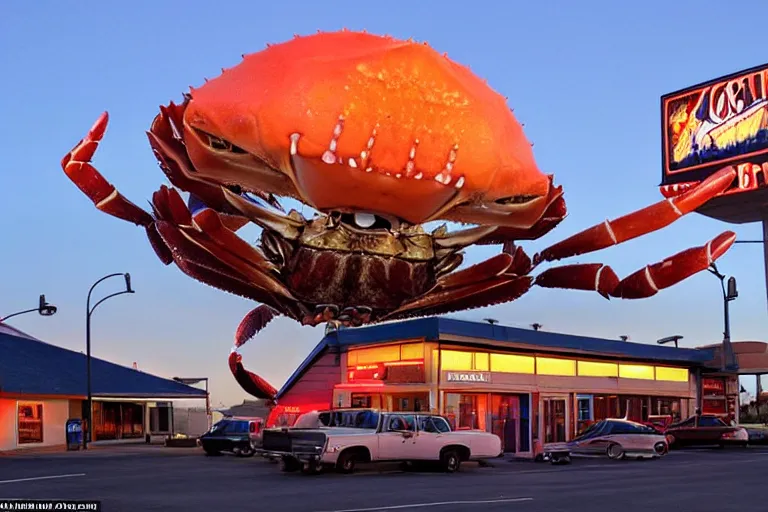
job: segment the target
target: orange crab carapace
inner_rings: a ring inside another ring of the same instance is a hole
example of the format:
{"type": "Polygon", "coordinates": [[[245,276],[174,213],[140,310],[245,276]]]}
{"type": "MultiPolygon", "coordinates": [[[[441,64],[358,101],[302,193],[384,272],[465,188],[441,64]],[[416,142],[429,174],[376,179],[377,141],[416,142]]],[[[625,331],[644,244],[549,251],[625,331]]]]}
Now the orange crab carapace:
{"type": "MultiPolygon", "coordinates": [[[[516,241],[540,238],[561,222],[566,213],[562,189],[537,167],[530,144],[503,97],[465,67],[423,44],[365,33],[342,31],[296,38],[244,57],[241,63],[186,94],[183,103],[162,107],[147,135],[161,167],[175,188],[163,187],[153,195],[151,215],[124,198],[90,163],[107,125],[106,113],[61,162],[66,173],[100,210],[145,227],[154,250],[167,265],[174,261],[184,273],[205,283],[262,303],[242,321],[236,336],[237,348],[279,313],[311,326],[329,320],[351,325],[480,307],[515,300],[533,285],[596,291],[606,297],[645,298],[707,268],[733,244],[736,234],[726,231],[701,247],[689,249],[620,280],[609,267],[598,263],[553,267],[532,278],[531,273],[540,263],[594,251],[658,230],[728,189],[737,173],[728,166],[691,189],[624,217],[598,224],[529,258],[516,241]],[[464,247],[477,244],[503,244],[502,252],[486,261],[459,271],[464,247]],[[310,220],[295,211],[284,213],[276,197],[293,197],[319,213],[310,220]],[[250,220],[262,228],[259,248],[248,244],[235,233],[250,220]],[[475,225],[451,233],[443,226],[429,233],[421,225],[438,220],[475,225]],[[177,189],[191,194],[185,203],[177,189]]],[[[229,362],[240,383],[255,396],[272,397],[274,389],[243,369],[234,351],[229,362]]]]}

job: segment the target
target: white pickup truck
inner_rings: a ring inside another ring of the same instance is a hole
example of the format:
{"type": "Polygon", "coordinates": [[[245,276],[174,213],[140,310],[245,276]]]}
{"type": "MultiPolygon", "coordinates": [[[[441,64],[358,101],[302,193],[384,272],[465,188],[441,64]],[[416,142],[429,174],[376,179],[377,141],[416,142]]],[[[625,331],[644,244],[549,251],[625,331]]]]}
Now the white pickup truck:
{"type": "Polygon", "coordinates": [[[309,428],[268,429],[263,432],[261,451],[266,457],[280,459],[282,471],[294,471],[301,470],[311,473],[321,472],[324,467],[333,467],[341,473],[353,473],[357,463],[380,462],[439,462],[444,470],[451,473],[457,471],[463,461],[477,461],[499,457],[502,453],[501,440],[494,434],[476,430],[452,431],[446,419],[438,415],[419,413],[391,413],[368,409],[317,412],[318,418],[300,418],[299,424],[311,425],[309,428]]]}

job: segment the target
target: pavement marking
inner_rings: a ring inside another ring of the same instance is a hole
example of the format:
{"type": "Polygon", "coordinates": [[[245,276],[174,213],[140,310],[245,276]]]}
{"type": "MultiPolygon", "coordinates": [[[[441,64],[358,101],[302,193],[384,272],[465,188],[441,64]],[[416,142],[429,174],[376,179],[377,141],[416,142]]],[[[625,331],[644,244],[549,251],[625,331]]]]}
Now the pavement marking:
{"type": "Polygon", "coordinates": [[[54,479],[68,478],[75,477],[81,477],[87,475],[84,473],[78,473],[76,474],[69,474],[55,475],[35,477],[24,478],[5,480],[0,480],[0,484],[14,483],[21,482],[54,479]]]}
{"type": "Polygon", "coordinates": [[[525,497],[521,498],[498,499],[492,500],[466,500],[439,502],[433,502],[410,504],[386,506],[367,508],[343,509],[323,512],[369,512],[413,508],[418,508],[439,506],[452,505],[475,505],[501,503],[509,503],[529,501],[533,501],[532,497],[525,497]]]}

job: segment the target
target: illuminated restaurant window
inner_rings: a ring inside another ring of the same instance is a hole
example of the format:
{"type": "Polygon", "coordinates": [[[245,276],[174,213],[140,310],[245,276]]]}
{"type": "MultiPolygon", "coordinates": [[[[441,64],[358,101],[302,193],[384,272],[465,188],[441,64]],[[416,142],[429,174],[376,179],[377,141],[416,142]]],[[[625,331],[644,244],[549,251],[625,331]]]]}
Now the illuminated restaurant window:
{"type": "Polygon", "coordinates": [[[348,366],[353,366],[389,362],[400,360],[400,345],[391,345],[365,349],[353,350],[349,351],[348,356],[348,366]]]}
{"type": "Polygon", "coordinates": [[[652,366],[627,364],[619,364],[619,376],[622,378],[635,379],[654,380],[654,367],[652,366]]]}
{"type": "Polygon", "coordinates": [[[461,371],[462,370],[473,370],[473,353],[471,352],[448,350],[441,350],[441,366],[443,370],[461,371]]]}
{"type": "Polygon", "coordinates": [[[681,382],[688,382],[689,378],[688,369],[678,368],[662,367],[656,366],[656,380],[664,381],[681,382]]]}
{"type": "Polygon", "coordinates": [[[489,357],[489,353],[474,353],[475,362],[474,365],[474,369],[478,371],[490,371],[489,357]]]}
{"type": "Polygon", "coordinates": [[[18,444],[39,443],[43,442],[43,403],[19,403],[17,415],[18,444]]]}
{"type": "Polygon", "coordinates": [[[462,394],[446,393],[445,398],[445,416],[453,430],[477,429],[482,430],[486,430],[486,418],[488,402],[488,398],[487,394],[462,394]]]}
{"type": "Polygon", "coordinates": [[[535,361],[534,357],[508,354],[500,354],[492,353],[490,356],[490,368],[492,372],[507,373],[534,374],[535,370],[535,361]]]}
{"type": "Polygon", "coordinates": [[[424,347],[423,343],[411,343],[407,344],[400,345],[401,354],[400,355],[401,360],[420,360],[424,358],[424,347]]]}
{"type": "Polygon", "coordinates": [[[603,377],[618,377],[619,372],[618,369],[618,365],[614,363],[595,362],[587,361],[578,361],[578,376],[603,377]]]}
{"type": "Polygon", "coordinates": [[[548,375],[571,376],[576,376],[576,361],[574,360],[552,358],[540,357],[536,357],[536,370],[537,374],[548,375]]]}

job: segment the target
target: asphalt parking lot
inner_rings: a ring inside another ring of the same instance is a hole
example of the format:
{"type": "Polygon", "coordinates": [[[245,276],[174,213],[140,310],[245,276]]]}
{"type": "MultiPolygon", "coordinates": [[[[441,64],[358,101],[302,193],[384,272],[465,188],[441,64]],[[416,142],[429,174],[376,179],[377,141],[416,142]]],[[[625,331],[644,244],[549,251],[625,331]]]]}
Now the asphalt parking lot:
{"type": "Polygon", "coordinates": [[[492,468],[465,464],[460,472],[452,475],[435,472],[402,472],[391,466],[367,468],[351,475],[323,474],[314,476],[280,473],[277,466],[259,458],[206,457],[196,450],[154,447],[120,448],[99,451],[0,457],[0,498],[43,499],[84,499],[101,500],[104,512],[159,510],[169,511],[260,510],[288,512],[335,512],[405,510],[463,511],[578,512],[670,510],[676,512],[713,512],[765,510],[764,484],[768,473],[768,448],[675,451],[661,460],[613,462],[601,459],[577,459],[569,466],[553,466],[543,463],[495,461],[492,468]]]}

